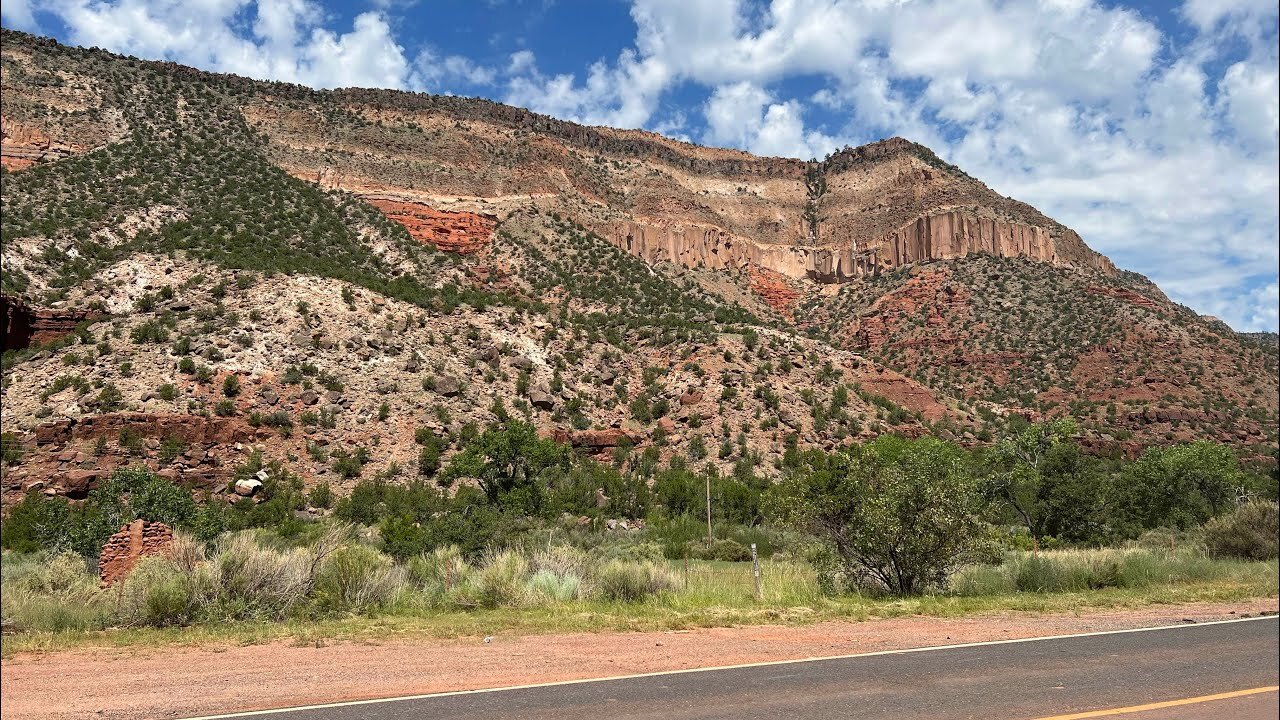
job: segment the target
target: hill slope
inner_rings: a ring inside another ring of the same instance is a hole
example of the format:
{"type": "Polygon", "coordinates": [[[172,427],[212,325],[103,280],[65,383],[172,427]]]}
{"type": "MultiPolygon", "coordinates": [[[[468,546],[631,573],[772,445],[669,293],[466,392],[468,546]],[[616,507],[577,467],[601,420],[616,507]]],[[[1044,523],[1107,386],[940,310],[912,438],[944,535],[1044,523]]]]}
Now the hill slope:
{"type": "Polygon", "coordinates": [[[1131,452],[1143,443],[1212,436],[1261,453],[1276,445],[1276,349],[1174,305],[1145,278],[1118,270],[1069,229],[1022,203],[1004,198],[918,144],[895,138],[809,163],[689,145],[639,131],[585,127],[485,101],[366,90],[317,91],[129,59],[3,32],[3,287],[6,311],[5,422],[26,449],[17,471],[6,473],[6,497],[41,481],[74,496],[113,466],[141,456],[189,482],[221,491],[229,468],[254,446],[293,464],[307,482],[336,477],[332,458],[360,452],[376,468],[417,464],[416,429],[429,428],[444,455],[477,427],[512,413],[595,454],[635,445],[701,462],[770,468],[791,441],[827,448],[890,430],[916,435],[931,430],[979,443],[1011,418],[1075,414],[1095,447],[1131,452]]]}

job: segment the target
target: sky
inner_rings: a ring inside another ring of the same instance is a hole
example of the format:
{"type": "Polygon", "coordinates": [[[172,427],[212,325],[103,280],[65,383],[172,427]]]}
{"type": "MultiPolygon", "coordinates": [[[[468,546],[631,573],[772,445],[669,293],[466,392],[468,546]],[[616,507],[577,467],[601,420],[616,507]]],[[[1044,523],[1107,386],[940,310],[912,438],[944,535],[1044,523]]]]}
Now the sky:
{"type": "Polygon", "coordinates": [[[895,135],[922,143],[1003,194],[1028,202],[1070,227],[1122,267],[1152,277],[1171,298],[1244,331],[1277,331],[1280,302],[1280,85],[1276,0],[1038,0],[4,0],[0,13],[3,26],[148,59],[167,59],[209,70],[324,87],[364,86],[486,97],[573,121],[655,131],[692,142],[805,159],[895,135]]]}

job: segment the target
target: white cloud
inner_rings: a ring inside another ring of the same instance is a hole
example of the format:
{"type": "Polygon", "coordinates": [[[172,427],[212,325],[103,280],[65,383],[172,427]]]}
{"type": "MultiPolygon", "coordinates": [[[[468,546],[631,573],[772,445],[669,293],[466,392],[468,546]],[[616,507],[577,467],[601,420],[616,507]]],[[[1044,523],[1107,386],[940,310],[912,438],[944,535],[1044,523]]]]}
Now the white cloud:
{"type": "Polygon", "coordinates": [[[703,108],[708,129],[703,138],[704,143],[716,145],[729,145],[746,149],[756,154],[765,156],[814,157],[825,155],[835,144],[835,140],[818,132],[805,130],[800,103],[794,100],[778,103],[764,90],[748,82],[741,82],[717,87],[703,108]]]}
{"type": "Polygon", "coordinates": [[[39,26],[35,20],[29,0],[7,0],[0,5],[0,17],[6,25],[21,30],[29,32],[39,32],[39,26]]]}
{"type": "Polygon", "coordinates": [[[213,71],[230,72],[256,78],[296,82],[317,87],[359,86],[404,88],[410,84],[410,67],[401,48],[394,40],[387,19],[377,11],[357,15],[349,31],[340,33],[323,26],[326,18],[322,8],[311,0],[119,0],[112,2],[83,0],[53,0],[45,9],[57,14],[69,28],[71,43],[103,47],[123,54],[169,59],[213,71]],[[250,30],[246,33],[241,22],[250,15],[250,30]]]}
{"type": "Polygon", "coordinates": [[[662,61],[652,58],[641,59],[632,49],[623,51],[612,66],[604,62],[596,62],[588,68],[584,82],[580,86],[574,74],[560,74],[548,77],[539,71],[534,54],[528,50],[512,54],[508,68],[509,76],[504,101],[540,112],[592,125],[607,125],[626,128],[644,127],[654,115],[662,92],[668,87],[671,75],[662,61]]]}
{"type": "Polygon", "coordinates": [[[474,86],[488,86],[493,84],[498,74],[498,69],[481,65],[464,56],[452,55],[441,57],[432,49],[428,48],[421,51],[414,62],[419,85],[428,90],[439,92],[451,90],[459,85],[474,86]]]}

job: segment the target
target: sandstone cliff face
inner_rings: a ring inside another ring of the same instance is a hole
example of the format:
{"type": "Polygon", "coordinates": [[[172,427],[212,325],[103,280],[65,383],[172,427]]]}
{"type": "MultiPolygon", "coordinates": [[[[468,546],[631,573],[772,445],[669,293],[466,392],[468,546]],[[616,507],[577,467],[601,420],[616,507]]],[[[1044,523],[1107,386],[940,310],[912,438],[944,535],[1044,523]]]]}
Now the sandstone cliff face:
{"type": "Polygon", "coordinates": [[[487,245],[493,238],[497,222],[496,217],[467,212],[440,211],[422,203],[399,201],[370,197],[365,200],[381,211],[389,218],[403,225],[413,238],[441,250],[466,254],[474,253],[487,245]]]}
{"type": "Polygon", "coordinates": [[[927,260],[942,260],[955,259],[979,252],[998,257],[1023,257],[1060,266],[1089,268],[1109,275],[1115,273],[1115,266],[1106,258],[1091,251],[1082,254],[1076,244],[1083,246],[1074,232],[1068,230],[1056,237],[1052,229],[967,214],[956,210],[919,218],[882,239],[874,250],[885,267],[927,260]]]}
{"type": "Polygon", "coordinates": [[[17,122],[0,115],[0,165],[11,171],[25,169],[39,162],[53,161],[67,156],[77,151],[74,146],[52,140],[39,128],[32,125],[17,122]]]}
{"type": "Polygon", "coordinates": [[[621,221],[604,226],[602,236],[616,246],[651,263],[666,262],[692,268],[727,269],[761,268],[792,278],[807,278],[824,284],[845,282],[909,263],[955,259],[979,252],[998,257],[1023,257],[1055,265],[1087,268],[1109,274],[1116,272],[1109,260],[1092,252],[1082,257],[1046,228],[975,216],[961,211],[953,210],[920,217],[882,238],[844,247],[763,244],[744,237],[736,237],[718,227],[666,224],[655,221],[621,221]]]}

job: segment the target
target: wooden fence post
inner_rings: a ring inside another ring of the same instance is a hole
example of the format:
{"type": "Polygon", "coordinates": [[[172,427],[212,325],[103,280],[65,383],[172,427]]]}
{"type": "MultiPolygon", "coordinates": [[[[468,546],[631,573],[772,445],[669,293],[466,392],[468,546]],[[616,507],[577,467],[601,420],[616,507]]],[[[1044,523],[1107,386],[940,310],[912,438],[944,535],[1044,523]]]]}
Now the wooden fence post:
{"type": "Polygon", "coordinates": [[[751,549],[753,567],[755,600],[762,601],[762,592],[760,567],[756,544],[752,542],[751,549]]]}

